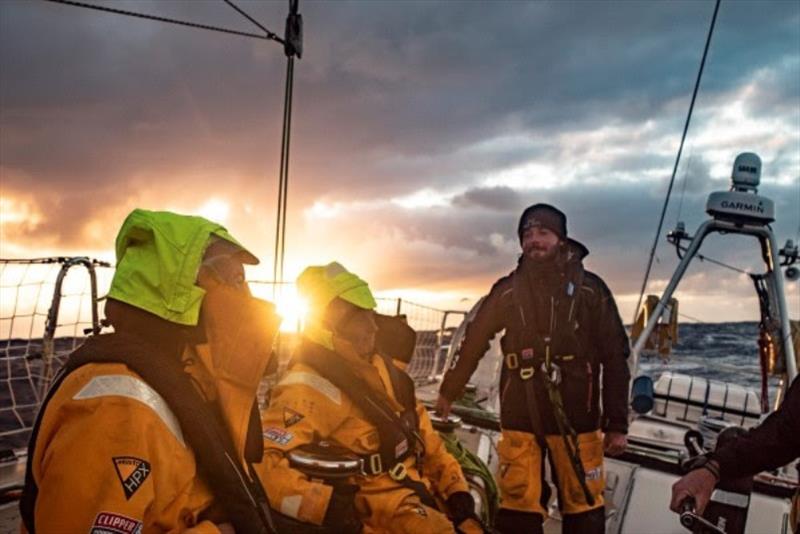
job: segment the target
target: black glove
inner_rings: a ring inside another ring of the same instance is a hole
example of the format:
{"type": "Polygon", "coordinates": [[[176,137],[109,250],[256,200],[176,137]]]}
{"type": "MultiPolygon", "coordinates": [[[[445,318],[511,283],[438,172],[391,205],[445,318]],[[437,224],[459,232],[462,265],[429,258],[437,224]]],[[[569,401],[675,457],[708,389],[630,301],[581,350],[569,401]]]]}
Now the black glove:
{"type": "Polygon", "coordinates": [[[333,490],[323,522],[323,526],[335,527],[336,531],[344,534],[357,533],[361,531],[362,525],[357,517],[354,502],[355,496],[358,491],[359,487],[351,484],[338,484],[333,486],[333,490]]]}
{"type": "Polygon", "coordinates": [[[447,498],[446,503],[448,514],[452,522],[457,525],[468,519],[476,517],[475,512],[475,502],[473,496],[468,492],[461,491],[454,493],[447,498]]]}

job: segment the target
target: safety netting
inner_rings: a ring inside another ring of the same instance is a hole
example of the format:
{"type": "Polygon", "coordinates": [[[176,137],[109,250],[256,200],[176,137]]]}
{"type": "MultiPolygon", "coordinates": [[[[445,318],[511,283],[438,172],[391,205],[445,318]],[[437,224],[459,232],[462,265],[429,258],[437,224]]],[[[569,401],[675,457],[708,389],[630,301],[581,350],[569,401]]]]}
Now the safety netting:
{"type": "MultiPolygon", "coordinates": [[[[99,331],[106,295],[114,270],[109,264],[83,257],[60,257],[36,259],[0,259],[0,457],[11,457],[26,446],[35,417],[49,385],[69,354],[79,346],[92,331],[99,331]]],[[[378,312],[388,315],[402,315],[417,332],[415,352],[407,370],[417,384],[430,383],[443,370],[451,337],[464,315],[461,311],[442,310],[397,298],[378,298],[378,312]]],[[[276,361],[285,363],[296,345],[302,325],[303,306],[297,298],[294,285],[254,280],[249,282],[253,295],[275,302],[284,320],[276,346],[280,357],[276,361]]],[[[270,388],[269,378],[264,384],[262,395],[270,388]]],[[[273,375],[281,374],[279,367],[273,375]]]]}
{"type": "MultiPolygon", "coordinates": [[[[92,296],[92,277],[101,270],[110,271],[102,263],[84,258],[42,258],[21,260],[0,259],[0,455],[7,456],[26,446],[31,427],[43,397],[53,377],[69,353],[79,346],[88,333],[99,326],[96,318],[102,311],[102,303],[92,296]]],[[[101,284],[106,284],[111,275],[107,271],[99,276],[101,284]]]]}

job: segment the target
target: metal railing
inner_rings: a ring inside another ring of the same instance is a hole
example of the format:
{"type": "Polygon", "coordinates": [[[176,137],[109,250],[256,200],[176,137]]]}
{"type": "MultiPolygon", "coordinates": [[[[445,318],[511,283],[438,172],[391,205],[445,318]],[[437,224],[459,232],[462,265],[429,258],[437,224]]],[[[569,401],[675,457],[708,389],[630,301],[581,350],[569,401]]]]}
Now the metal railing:
{"type": "Polygon", "coordinates": [[[466,315],[466,311],[448,310],[443,310],[405,300],[401,298],[378,298],[378,312],[388,315],[405,316],[409,324],[417,333],[415,353],[405,371],[419,384],[432,382],[436,380],[436,376],[443,371],[447,357],[451,339],[457,327],[466,315]]]}
{"type": "MultiPolygon", "coordinates": [[[[109,264],[85,257],[59,257],[35,259],[0,259],[0,451],[11,451],[25,447],[37,412],[54,376],[69,356],[89,334],[100,332],[105,298],[114,270],[109,264]]],[[[390,315],[403,315],[417,332],[416,351],[406,370],[418,384],[430,383],[444,369],[451,337],[466,313],[461,311],[443,310],[397,298],[378,298],[378,312],[390,315]]],[[[283,301],[290,301],[294,293],[294,284],[276,285],[268,281],[250,281],[252,292],[257,296],[278,302],[279,312],[283,301]]],[[[295,333],[302,328],[302,318],[293,317],[287,331],[282,332],[278,341],[279,354],[285,359],[292,351],[298,337],[295,333]]]]}
{"type": "Polygon", "coordinates": [[[58,257],[23,260],[0,259],[0,449],[8,450],[25,446],[37,411],[54,375],[64,362],[68,354],[74,350],[88,333],[100,331],[101,302],[98,296],[97,270],[109,268],[109,264],[84,257],[58,257]]]}

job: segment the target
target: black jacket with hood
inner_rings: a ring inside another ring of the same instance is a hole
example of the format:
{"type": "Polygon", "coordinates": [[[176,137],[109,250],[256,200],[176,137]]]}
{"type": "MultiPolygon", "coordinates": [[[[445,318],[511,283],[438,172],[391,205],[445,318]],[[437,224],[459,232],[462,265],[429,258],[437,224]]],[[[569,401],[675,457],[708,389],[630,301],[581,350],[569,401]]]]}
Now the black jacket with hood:
{"type": "MultiPolygon", "coordinates": [[[[578,433],[596,430],[628,432],[628,394],[630,375],[627,360],[630,350],[629,341],[610,290],[598,275],[583,270],[582,260],[589,252],[581,243],[568,239],[554,261],[548,265],[538,264],[523,256],[515,270],[495,283],[468,325],[454,365],[445,375],[440,391],[450,402],[459,397],[496,333],[505,330],[501,343],[504,354],[515,353],[524,366],[523,354],[543,354],[543,339],[549,338],[553,355],[570,355],[560,362],[562,375],[559,387],[569,422],[578,433]]],[[[504,362],[501,378],[501,426],[508,430],[533,431],[526,406],[525,388],[516,370],[510,370],[504,362]]],[[[544,434],[558,434],[558,429],[540,372],[533,379],[544,434]]]]}
{"type": "Polygon", "coordinates": [[[795,378],[778,410],[769,415],[763,422],[740,437],[719,448],[710,456],[719,463],[721,476],[732,479],[754,475],[765,470],[778,468],[800,457],[800,379],[795,378]]]}

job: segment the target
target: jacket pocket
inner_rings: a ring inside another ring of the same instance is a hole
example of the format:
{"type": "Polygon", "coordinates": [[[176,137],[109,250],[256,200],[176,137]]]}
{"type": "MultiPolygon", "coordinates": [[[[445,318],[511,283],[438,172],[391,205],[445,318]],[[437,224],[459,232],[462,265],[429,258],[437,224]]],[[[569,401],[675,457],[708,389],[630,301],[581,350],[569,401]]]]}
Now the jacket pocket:
{"type": "Polygon", "coordinates": [[[584,358],[573,357],[572,359],[561,359],[560,364],[562,376],[560,386],[564,405],[566,410],[575,414],[587,413],[592,410],[593,384],[593,380],[591,375],[593,371],[588,361],[584,358]]]}
{"type": "Polygon", "coordinates": [[[497,450],[499,459],[498,476],[498,484],[502,495],[514,498],[523,496],[528,486],[532,471],[531,467],[533,450],[530,442],[523,440],[510,439],[504,436],[498,441],[497,450]]]}

